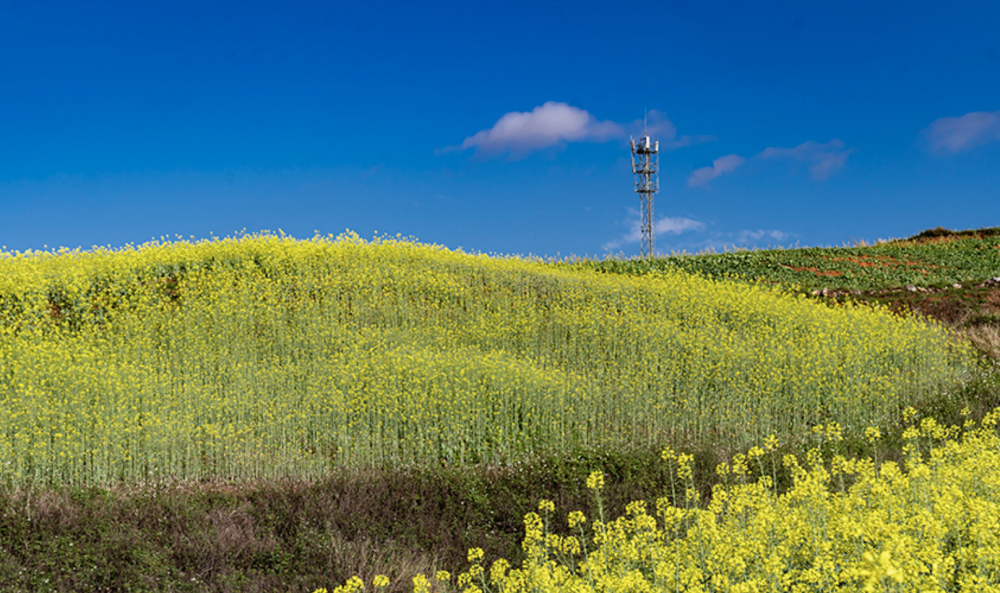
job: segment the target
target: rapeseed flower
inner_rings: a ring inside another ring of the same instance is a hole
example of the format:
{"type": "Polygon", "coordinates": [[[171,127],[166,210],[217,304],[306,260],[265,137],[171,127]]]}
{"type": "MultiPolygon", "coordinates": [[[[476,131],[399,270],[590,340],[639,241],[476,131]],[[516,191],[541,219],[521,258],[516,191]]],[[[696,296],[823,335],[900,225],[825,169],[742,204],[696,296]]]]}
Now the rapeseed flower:
{"type": "MultiPolygon", "coordinates": [[[[834,456],[829,468],[816,457],[802,466],[793,455],[785,455],[785,466],[792,468],[793,484],[787,492],[777,493],[768,479],[732,486],[718,485],[706,507],[678,508],[665,498],[658,499],[656,517],[649,515],[644,502],[631,502],[622,516],[594,530],[589,553],[580,542],[546,533],[540,518],[534,512],[525,517],[525,548],[529,553],[520,567],[498,559],[490,573],[491,591],[589,592],[632,591],[780,591],[785,592],[940,591],[968,593],[1000,590],[1000,481],[994,468],[1000,466],[1000,437],[995,429],[1000,410],[976,429],[963,431],[928,423],[922,425],[930,432],[944,430],[942,441],[930,448],[927,459],[915,458],[905,471],[890,461],[877,468],[873,459],[834,456]],[[850,472],[854,482],[838,491],[830,489],[831,475],[850,472]]],[[[570,525],[579,524],[574,513],[569,514],[570,525]]]]}
{"type": "MultiPolygon", "coordinates": [[[[333,467],[378,467],[481,463],[505,464],[594,445],[651,446],[663,434],[680,433],[736,451],[796,439],[810,426],[823,426],[823,438],[834,439],[840,427],[878,426],[910,402],[964,377],[971,368],[961,347],[942,329],[862,307],[831,308],[776,294],[759,285],[708,279],[675,271],[632,277],[560,269],[527,259],[473,255],[398,239],[319,236],[301,242],[282,235],[261,234],[208,241],[156,241],[122,248],[5,254],[0,259],[0,479],[10,483],[97,485],[182,480],[323,476],[333,467]]],[[[918,427],[924,440],[940,440],[942,432],[918,427]]],[[[738,476],[749,457],[731,467],[738,476]]]]}

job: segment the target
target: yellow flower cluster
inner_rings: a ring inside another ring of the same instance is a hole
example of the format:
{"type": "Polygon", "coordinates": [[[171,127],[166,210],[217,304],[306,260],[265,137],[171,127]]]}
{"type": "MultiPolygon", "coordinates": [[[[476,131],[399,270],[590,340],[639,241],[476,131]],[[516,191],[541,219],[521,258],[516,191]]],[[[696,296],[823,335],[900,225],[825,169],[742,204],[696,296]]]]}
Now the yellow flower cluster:
{"type": "Polygon", "coordinates": [[[681,435],[743,449],[772,433],[784,439],[829,420],[850,427],[878,425],[903,406],[963,376],[968,363],[945,331],[867,308],[830,308],[737,282],[713,281],[675,271],[636,278],[562,269],[527,259],[472,255],[397,239],[319,236],[306,241],[266,234],[199,242],[164,241],[112,250],[0,253],[0,480],[18,483],[107,484],[120,481],[322,475],[337,466],[393,466],[432,463],[505,463],[596,444],[650,445],[681,435]]]}
{"type": "MultiPolygon", "coordinates": [[[[913,453],[902,467],[888,461],[880,465],[871,459],[843,460],[830,469],[822,464],[800,465],[793,455],[785,457],[795,481],[787,492],[777,494],[769,480],[716,488],[707,507],[677,507],[661,498],[653,515],[641,501],[628,504],[625,515],[607,524],[594,524],[593,549],[588,554],[579,537],[550,534],[538,514],[525,515],[524,563],[517,569],[498,559],[486,576],[480,554],[469,557],[472,567],[458,579],[461,590],[502,592],[613,591],[841,592],[880,591],[967,592],[1000,591],[1000,472],[1000,440],[995,429],[1000,418],[999,408],[976,429],[945,428],[925,419],[911,436],[929,445],[925,454],[913,453]],[[848,475],[852,485],[841,490],[831,484],[838,473],[848,475]]],[[[571,528],[581,525],[583,516],[576,511],[568,516],[571,528]]]]}

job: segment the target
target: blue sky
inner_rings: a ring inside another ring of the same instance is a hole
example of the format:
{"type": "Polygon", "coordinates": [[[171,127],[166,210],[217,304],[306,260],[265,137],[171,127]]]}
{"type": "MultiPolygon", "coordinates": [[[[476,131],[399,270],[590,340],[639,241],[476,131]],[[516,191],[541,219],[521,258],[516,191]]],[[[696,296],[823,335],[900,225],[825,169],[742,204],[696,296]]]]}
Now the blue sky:
{"type": "Polygon", "coordinates": [[[269,229],[308,239],[316,231],[400,234],[464,250],[549,256],[637,254],[638,197],[632,191],[627,137],[640,131],[644,110],[650,110],[649,128],[661,144],[656,249],[664,253],[730,246],[829,245],[907,236],[929,227],[973,228],[1000,224],[1000,2],[871,2],[525,3],[61,2],[0,0],[0,244],[11,250],[122,244],[178,235],[200,238],[269,229]]]}

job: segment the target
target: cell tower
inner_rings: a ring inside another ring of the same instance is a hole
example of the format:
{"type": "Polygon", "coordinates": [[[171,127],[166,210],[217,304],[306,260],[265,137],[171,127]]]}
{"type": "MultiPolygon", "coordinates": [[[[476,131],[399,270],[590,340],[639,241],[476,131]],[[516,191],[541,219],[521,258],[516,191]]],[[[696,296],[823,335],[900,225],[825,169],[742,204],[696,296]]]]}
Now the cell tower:
{"type": "Polygon", "coordinates": [[[638,139],[630,138],[632,168],[634,176],[634,191],[639,194],[641,202],[641,256],[645,258],[652,258],[654,253],[654,198],[658,188],[658,155],[659,145],[658,141],[652,142],[644,127],[643,135],[638,139]]]}

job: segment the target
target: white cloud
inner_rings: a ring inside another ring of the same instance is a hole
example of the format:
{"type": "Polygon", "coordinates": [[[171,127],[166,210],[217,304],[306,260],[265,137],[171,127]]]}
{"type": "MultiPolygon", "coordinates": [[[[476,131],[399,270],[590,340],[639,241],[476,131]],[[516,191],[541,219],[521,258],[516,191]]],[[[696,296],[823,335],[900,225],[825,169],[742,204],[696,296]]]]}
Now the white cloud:
{"type": "MultiPolygon", "coordinates": [[[[654,226],[654,235],[671,234],[677,235],[687,231],[699,231],[705,228],[704,223],[691,219],[680,217],[675,218],[665,217],[656,220],[654,226]]],[[[602,247],[606,250],[616,249],[625,245],[639,243],[642,237],[640,214],[638,210],[630,210],[631,218],[629,233],[620,238],[607,243],[602,247]]]]}
{"type": "Polygon", "coordinates": [[[969,112],[961,117],[943,117],[933,122],[925,131],[932,150],[939,152],[948,152],[955,153],[973,148],[1000,139],[1000,111],[990,112],[980,112],[969,112]]]}
{"type": "Polygon", "coordinates": [[[774,229],[758,229],[756,230],[743,230],[732,232],[716,232],[710,234],[698,241],[677,246],[690,253],[715,253],[741,249],[778,246],[798,237],[796,234],[774,229]]]}
{"type": "Polygon", "coordinates": [[[838,138],[824,144],[820,144],[814,141],[808,141],[793,148],[771,147],[767,148],[757,156],[764,159],[777,158],[791,158],[808,163],[814,179],[824,179],[833,171],[844,166],[847,158],[855,149],[845,149],[845,144],[838,138]]]}
{"type": "Polygon", "coordinates": [[[668,233],[675,234],[679,234],[691,230],[702,230],[705,225],[701,222],[686,218],[675,218],[665,217],[656,221],[654,227],[655,233],[660,234],[668,233]]]}
{"type": "Polygon", "coordinates": [[[735,154],[730,154],[714,160],[712,165],[696,169],[691,175],[688,180],[688,185],[692,187],[705,185],[714,179],[726,173],[730,173],[746,161],[746,159],[735,154]]]}
{"type": "MultiPolygon", "coordinates": [[[[502,116],[490,129],[482,130],[464,140],[461,145],[447,147],[440,152],[476,149],[483,154],[509,154],[513,159],[521,158],[534,151],[573,142],[601,142],[618,139],[625,139],[630,135],[640,135],[644,128],[644,120],[637,120],[625,125],[608,120],[600,121],[587,111],[561,102],[550,101],[527,112],[510,112],[502,116]]],[[[645,125],[646,132],[655,139],[660,139],[662,149],[671,149],[711,140],[715,137],[701,135],[677,137],[676,126],[657,110],[650,110],[645,125]]]]}
{"type": "MultiPolygon", "coordinates": [[[[748,229],[736,231],[728,231],[710,230],[707,224],[700,221],[682,217],[662,217],[655,221],[656,245],[661,247],[657,253],[666,253],[662,247],[669,244],[668,250],[681,249],[694,253],[706,251],[733,249],[749,246],[754,247],[762,241],[771,247],[796,238],[797,234],[775,229],[748,229]]],[[[639,210],[630,207],[627,221],[629,231],[622,236],[603,245],[603,250],[612,251],[640,243],[642,236],[639,210]]]]}
{"type": "MultiPolygon", "coordinates": [[[[833,171],[844,166],[847,158],[855,149],[847,149],[841,140],[835,139],[822,145],[814,141],[807,141],[793,148],[769,147],[755,156],[756,159],[789,158],[808,163],[814,179],[824,179],[833,171]]],[[[688,179],[688,185],[692,187],[705,186],[718,177],[732,172],[748,160],[736,154],[731,154],[716,159],[711,166],[702,167],[692,172],[688,179]]]]}
{"type": "Polygon", "coordinates": [[[487,153],[510,153],[514,156],[522,156],[532,151],[568,142],[591,141],[601,142],[625,136],[625,131],[619,124],[609,121],[599,121],[586,111],[563,103],[550,101],[528,112],[511,112],[502,116],[492,128],[481,131],[465,139],[461,145],[445,150],[458,149],[463,150],[474,148],[487,153]]]}
{"type": "Polygon", "coordinates": [[[737,235],[737,244],[745,244],[767,238],[778,241],[782,241],[790,237],[790,234],[779,230],[766,230],[760,229],[755,231],[747,230],[740,231],[737,235]]]}

